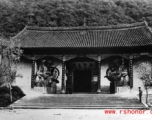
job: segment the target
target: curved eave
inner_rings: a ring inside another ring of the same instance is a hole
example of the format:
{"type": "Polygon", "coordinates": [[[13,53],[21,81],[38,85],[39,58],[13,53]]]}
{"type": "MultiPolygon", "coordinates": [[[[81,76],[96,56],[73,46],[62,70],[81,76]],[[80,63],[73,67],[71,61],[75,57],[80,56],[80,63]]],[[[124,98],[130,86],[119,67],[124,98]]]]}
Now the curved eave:
{"type": "Polygon", "coordinates": [[[152,46],[152,44],[147,44],[149,45],[142,45],[138,46],[140,45],[128,46],[109,46],[95,47],[22,47],[20,48],[29,49],[34,49],[32,48],[37,49],[65,49],[63,48],[70,49],[75,49],[79,48],[86,49],[96,49],[109,48],[128,48],[141,47],[152,46]]]}

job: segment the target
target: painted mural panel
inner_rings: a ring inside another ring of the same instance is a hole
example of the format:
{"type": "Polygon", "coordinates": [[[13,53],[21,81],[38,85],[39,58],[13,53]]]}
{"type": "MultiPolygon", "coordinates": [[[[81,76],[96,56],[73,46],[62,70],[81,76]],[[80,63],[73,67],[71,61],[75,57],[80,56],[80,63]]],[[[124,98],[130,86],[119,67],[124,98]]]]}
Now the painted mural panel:
{"type": "Polygon", "coordinates": [[[55,94],[59,88],[62,88],[58,85],[61,85],[61,61],[54,59],[56,58],[51,57],[47,57],[36,61],[37,66],[36,64],[35,82],[35,87],[48,87],[52,88],[52,92],[53,90],[55,94]]]}
{"type": "MultiPolygon", "coordinates": [[[[111,82],[116,81],[116,85],[119,86],[125,86],[130,84],[129,79],[129,64],[128,60],[118,56],[112,56],[114,57],[110,57],[106,59],[101,62],[102,63],[101,68],[102,73],[101,74],[103,79],[104,76],[104,80],[105,82],[105,78],[111,82]]],[[[102,82],[101,84],[104,85],[102,84],[103,82],[103,81],[100,82],[102,82]]]]}

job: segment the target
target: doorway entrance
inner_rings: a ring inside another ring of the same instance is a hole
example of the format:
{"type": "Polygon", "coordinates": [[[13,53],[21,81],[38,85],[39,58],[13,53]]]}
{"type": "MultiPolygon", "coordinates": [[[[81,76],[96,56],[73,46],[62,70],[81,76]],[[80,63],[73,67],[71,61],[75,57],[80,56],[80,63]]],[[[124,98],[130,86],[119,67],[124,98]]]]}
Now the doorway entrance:
{"type": "Polygon", "coordinates": [[[74,89],[73,88],[74,92],[79,92],[80,93],[87,92],[91,92],[91,82],[92,74],[91,70],[75,70],[74,73],[74,79],[73,83],[74,87],[73,85],[74,89]]]}

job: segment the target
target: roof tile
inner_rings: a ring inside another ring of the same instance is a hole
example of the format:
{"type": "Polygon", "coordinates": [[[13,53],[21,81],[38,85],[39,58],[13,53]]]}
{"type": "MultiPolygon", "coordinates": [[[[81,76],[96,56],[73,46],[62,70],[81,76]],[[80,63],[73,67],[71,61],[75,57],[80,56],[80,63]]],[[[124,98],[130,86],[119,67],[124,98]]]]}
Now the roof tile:
{"type": "Polygon", "coordinates": [[[137,23],[125,25],[109,26],[89,27],[90,26],[82,27],[60,27],[56,28],[46,27],[34,27],[28,26],[21,32],[16,36],[12,38],[14,39],[20,39],[21,45],[21,47],[26,48],[77,48],[85,48],[106,47],[130,47],[137,46],[152,45],[152,33],[151,31],[145,23],[146,22],[140,22],[142,23],[137,23]]]}

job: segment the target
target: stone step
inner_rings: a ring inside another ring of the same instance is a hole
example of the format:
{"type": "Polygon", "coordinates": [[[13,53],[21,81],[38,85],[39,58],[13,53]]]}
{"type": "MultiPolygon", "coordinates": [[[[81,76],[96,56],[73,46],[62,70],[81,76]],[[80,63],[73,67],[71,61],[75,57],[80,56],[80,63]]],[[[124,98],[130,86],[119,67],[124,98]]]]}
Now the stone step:
{"type": "Polygon", "coordinates": [[[13,109],[116,109],[114,110],[119,109],[139,109],[137,110],[141,109],[141,110],[145,109],[145,110],[149,108],[143,107],[138,107],[134,106],[136,107],[132,106],[134,107],[128,106],[122,106],[124,107],[120,106],[116,107],[110,106],[97,106],[99,107],[94,106],[96,107],[92,106],[93,107],[87,106],[59,106],[51,107],[37,106],[13,106],[13,109]]]}
{"type": "Polygon", "coordinates": [[[106,108],[110,109],[115,108],[115,109],[120,108],[124,109],[131,108],[136,108],[141,109],[146,108],[143,104],[139,103],[139,101],[135,96],[121,95],[111,95],[109,94],[105,95],[99,94],[101,95],[95,94],[80,94],[64,95],[60,94],[62,95],[41,95],[34,97],[29,98],[31,97],[26,96],[20,100],[14,103],[12,106],[17,109],[24,109],[28,108],[35,109],[41,108],[46,109],[68,109],[74,108],[72,109],[99,109],[106,109],[106,108]]]}

